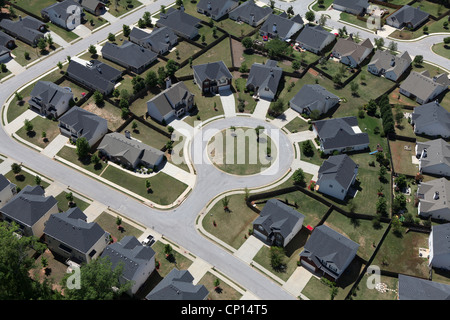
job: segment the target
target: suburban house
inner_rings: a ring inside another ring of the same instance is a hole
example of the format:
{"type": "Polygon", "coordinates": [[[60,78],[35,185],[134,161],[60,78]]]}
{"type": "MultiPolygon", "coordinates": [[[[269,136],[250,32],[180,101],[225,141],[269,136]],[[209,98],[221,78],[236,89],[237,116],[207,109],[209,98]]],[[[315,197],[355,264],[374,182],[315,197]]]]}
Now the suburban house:
{"type": "Polygon", "coordinates": [[[15,21],[4,19],[0,20],[0,28],[4,30],[8,34],[13,37],[18,39],[34,47],[35,47],[40,39],[45,37],[43,33],[46,29],[45,23],[38,20],[29,16],[25,16],[24,18],[20,17],[19,20],[15,21]]]}
{"type": "Polygon", "coordinates": [[[261,7],[255,4],[254,0],[249,0],[244,2],[238,7],[233,10],[229,13],[229,18],[235,21],[239,22],[243,22],[248,24],[254,27],[256,27],[263,23],[268,17],[272,13],[272,9],[269,7],[261,7]]]}
{"type": "Polygon", "coordinates": [[[419,168],[420,172],[428,174],[433,174],[441,177],[444,176],[450,176],[450,146],[447,142],[440,138],[438,139],[432,140],[425,142],[416,142],[415,153],[416,151],[416,156],[419,160],[419,168]]]}
{"type": "Polygon", "coordinates": [[[56,199],[52,196],[46,197],[44,189],[38,185],[33,187],[29,185],[25,187],[3,206],[0,210],[0,221],[5,221],[9,223],[15,222],[19,227],[21,233],[25,236],[33,236],[40,238],[44,233],[45,224],[51,214],[58,213],[58,207],[56,199]]]}
{"type": "Polygon", "coordinates": [[[271,101],[275,98],[282,75],[283,69],[277,66],[277,61],[272,60],[268,60],[265,64],[258,63],[254,63],[251,68],[247,79],[246,86],[249,91],[253,91],[260,99],[271,101]]]}
{"type": "Polygon", "coordinates": [[[179,36],[186,38],[191,39],[195,38],[198,34],[198,28],[200,24],[201,20],[188,14],[184,12],[184,8],[183,6],[178,10],[171,8],[167,9],[165,13],[160,13],[160,19],[156,23],[156,27],[167,27],[171,29],[179,36]]]}
{"type": "Polygon", "coordinates": [[[435,219],[441,219],[445,220],[450,221],[450,201],[449,203],[450,195],[450,182],[445,178],[441,178],[425,182],[421,182],[418,187],[417,193],[417,197],[419,201],[418,208],[418,212],[419,216],[426,218],[431,217],[435,219]]]}
{"type": "Polygon", "coordinates": [[[0,62],[3,62],[10,59],[12,57],[11,55],[11,51],[15,46],[15,39],[9,36],[5,33],[0,31],[0,62]]]}
{"type": "Polygon", "coordinates": [[[44,19],[48,19],[54,24],[68,30],[72,30],[80,25],[83,11],[79,3],[73,0],[63,0],[65,1],[55,3],[41,10],[41,14],[44,19]]]}
{"type": "Polygon", "coordinates": [[[364,15],[366,12],[369,6],[369,2],[366,0],[334,0],[332,5],[334,9],[354,14],[355,15],[364,15]]]}
{"type": "Polygon", "coordinates": [[[52,82],[46,81],[38,81],[34,87],[30,95],[30,99],[28,102],[32,110],[36,111],[41,114],[48,117],[49,116],[56,118],[60,116],[66,112],[70,107],[70,103],[73,98],[73,94],[70,89],[61,87],[52,82]]]}
{"type": "Polygon", "coordinates": [[[319,273],[328,279],[335,282],[345,271],[355,257],[360,244],[358,244],[325,225],[320,225],[314,229],[311,235],[308,239],[300,256],[301,265],[306,268],[306,269],[315,273],[319,273]]]}
{"type": "Polygon", "coordinates": [[[61,134],[70,138],[75,143],[77,139],[85,137],[91,147],[97,143],[108,131],[107,120],[77,106],[73,107],[59,119],[59,127],[61,134]]]}
{"type": "Polygon", "coordinates": [[[121,46],[108,42],[106,42],[101,51],[103,58],[114,62],[134,72],[139,74],[143,72],[156,60],[158,55],[154,52],[129,41],[124,41],[121,46]]]}
{"type": "Polygon", "coordinates": [[[356,117],[345,117],[341,118],[335,118],[324,120],[315,121],[313,124],[313,131],[317,136],[320,142],[320,148],[325,154],[329,154],[336,150],[340,152],[357,151],[367,149],[369,146],[369,139],[368,134],[361,131],[358,125],[358,121],[356,117]]]}
{"type": "Polygon", "coordinates": [[[253,221],[253,235],[267,244],[273,246],[284,247],[292,240],[302,227],[304,215],[298,212],[295,208],[291,207],[276,199],[269,199],[265,205],[258,218],[253,221]]]}
{"type": "Polygon", "coordinates": [[[450,270],[450,222],[445,224],[437,225],[433,225],[429,238],[429,247],[430,251],[429,260],[429,265],[435,268],[439,269],[450,270]]]}
{"type": "Polygon", "coordinates": [[[2,174],[0,174],[0,208],[3,206],[11,199],[15,196],[17,192],[16,185],[12,183],[2,174]]]}
{"type": "Polygon", "coordinates": [[[327,46],[333,42],[336,36],[329,32],[319,25],[313,26],[306,25],[300,33],[295,42],[303,49],[312,52],[316,54],[320,54],[327,46]]]}
{"type": "Polygon", "coordinates": [[[301,114],[309,114],[316,109],[321,115],[326,113],[340,102],[340,98],[335,95],[331,93],[321,86],[317,84],[309,84],[303,86],[295,96],[290,100],[289,105],[290,107],[301,114]]]}
{"type": "Polygon", "coordinates": [[[126,166],[131,168],[135,168],[140,165],[143,165],[148,168],[156,168],[161,164],[164,158],[164,152],[131,138],[128,132],[125,135],[115,132],[109,134],[105,135],[98,147],[98,149],[102,155],[105,155],[114,161],[117,161],[126,166]]]}
{"type": "Polygon", "coordinates": [[[149,49],[158,54],[162,55],[170,51],[178,42],[178,37],[173,31],[173,30],[167,27],[157,28],[152,32],[148,33],[136,27],[131,30],[130,37],[130,41],[142,47],[149,49]]]}
{"type": "Polygon", "coordinates": [[[368,71],[375,75],[384,77],[393,81],[397,81],[400,77],[410,66],[412,61],[410,56],[407,51],[400,55],[394,55],[386,50],[376,50],[374,55],[372,59],[368,65],[368,71]]]}
{"type": "Polygon", "coordinates": [[[278,38],[284,41],[288,41],[295,34],[302,29],[304,24],[302,20],[297,18],[295,22],[291,19],[278,15],[270,14],[264,23],[261,27],[259,31],[261,36],[266,36],[270,38],[278,38]]]}
{"type": "Polygon", "coordinates": [[[87,217],[77,206],[64,212],[53,214],[51,215],[45,225],[44,234],[45,232],[45,241],[49,249],[53,252],[67,260],[70,260],[78,264],[88,263],[92,260],[98,258],[110,241],[110,234],[104,230],[95,222],[87,223],[87,217]]]}
{"type": "Polygon", "coordinates": [[[417,134],[424,134],[430,136],[439,136],[445,138],[450,137],[450,114],[445,108],[441,106],[437,100],[420,106],[415,107],[411,117],[411,123],[414,127],[414,132],[417,134]]]}
{"type": "Polygon", "coordinates": [[[157,95],[147,102],[147,111],[148,115],[160,123],[164,122],[168,123],[175,117],[179,117],[187,113],[194,105],[194,95],[189,91],[184,82],[180,81],[157,95]]]}
{"type": "Polygon", "coordinates": [[[439,95],[443,92],[447,90],[450,83],[448,76],[448,74],[444,73],[431,78],[428,70],[424,70],[424,71],[420,73],[413,70],[406,79],[401,83],[399,92],[404,95],[412,99],[414,99],[420,104],[424,104],[435,99],[439,95]]]}
{"type": "Polygon", "coordinates": [[[411,29],[415,29],[417,28],[428,19],[429,15],[428,13],[423,11],[419,8],[416,8],[408,5],[404,5],[404,6],[389,16],[388,16],[386,20],[386,24],[396,28],[400,29],[405,27],[411,29]]]}
{"type": "Polygon", "coordinates": [[[67,74],[69,78],[76,81],[89,88],[90,90],[97,91],[105,95],[111,94],[117,82],[122,76],[122,72],[108,65],[97,60],[92,60],[86,64],[80,63],[72,59],[67,69],[67,74]]]}
{"type": "Polygon", "coordinates": [[[202,92],[202,94],[207,93],[219,93],[220,91],[230,89],[233,76],[223,61],[218,61],[216,62],[209,62],[205,64],[197,65],[193,66],[194,80],[199,87],[202,92]]]}
{"type": "Polygon", "coordinates": [[[194,278],[188,270],[180,270],[173,268],[171,272],[162,280],[158,284],[146,297],[147,300],[195,300],[205,300],[209,294],[208,291],[204,285],[192,285],[194,278]]]}
{"type": "Polygon", "coordinates": [[[200,0],[197,4],[197,11],[200,13],[212,18],[212,19],[216,21],[220,19],[232,10],[239,6],[239,0],[200,0]]]}
{"type": "Polygon", "coordinates": [[[119,241],[107,246],[101,255],[102,258],[108,258],[112,265],[113,270],[120,265],[122,265],[123,269],[119,282],[124,283],[128,281],[132,281],[132,286],[128,292],[130,295],[134,295],[152,273],[155,268],[155,252],[151,247],[142,245],[134,236],[126,236],[119,241]]]}
{"type": "Polygon", "coordinates": [[[350,188],[355,182],[359,166],[347,155],[338,155],[334,156],[330,156],[327,160],[326,159],[320,167],[318,173],[318,179],[315,186],[315,190],[340,200],[344,200],[348,193],[350,188]]]}
{"type": "Polygon", "coordinates": [[[339,38],[336,43],[332,50],[332,57],[340,59],[340,62],[353,68],[355,68],[361,64],[369,55],[373,51],[373,46],[369,38],[365,40],[360,43],[356,43],[353,39],[349,38],[345,39],[343,38],[339,38]]]}
{"type": "Polygon", "coordinates": [[[78,0],[79,3],[85,11],[97,16],[102,14],[106,12],[106,7],[104,3],[98,0],[78,0]]]}
{"type": "Polygon", "coordinates": [[[437,282],[414,277],[401,274],[398,274],[398,300],[420,300],[422,301],[427,300],[450,300],[450,285],[437,282]]]}

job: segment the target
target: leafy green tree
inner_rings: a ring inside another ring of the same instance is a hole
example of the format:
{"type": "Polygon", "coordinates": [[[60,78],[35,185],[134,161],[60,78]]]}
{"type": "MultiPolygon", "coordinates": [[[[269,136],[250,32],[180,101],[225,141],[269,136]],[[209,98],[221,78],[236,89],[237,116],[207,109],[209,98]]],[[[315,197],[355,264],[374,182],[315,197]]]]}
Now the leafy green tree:
{"type": "Polygon", "coordinates": [[[275,270],[277,271],[283,269],[285,266],[285,256],[283,248],[279,247],[272,246],[270,249],[270,259],[271,267],[275,270]]]}
{"type": "Polygon", "coordinates": [[[131,32],[131,30],[129,26],[127,25],[123,25],[123,33],[124,37],[128,38],[131,32]]]}
{"type": "Polygon", "coordinates": [[[301,63],[299,62],[301,61],[295,60],[292,62],[292,66],[293,70],[298,71],[301,67],[301,63]]]}
{"type": "Polygon", "coordinates": [[[385,41],[384,43],[384,38],[380,38],[382,37],[378,38],[375,38],[374,40],[375,46],[377,50],[382,50],[383,46],[384,48],[385,41]]]}
{"type": "Polygon", "coordinates": [[[267,52],[270,58],[275,58],[280,56],[281,55],[285,54],[288,46],[286,42],[282,41],[281,39],[275,38],[270,41],[265,45],[265,49],[267,52]]]}
{"type": "Polygon", "coordinates": [[[108,35],[108,41],[113,42],[117,39],[116,38],[114,34],[110,33],[108,35]]]}
{"type": "Polygon", "coordinates": [[[15,175],[18,175],[21,171],[22,170],[21,165],[17,163],[13,163],[11,166],[11,169],[15,175]]]}
{"type": "Polygon", "coordinates": [[[63,68],[63,64],[59,61],[57,64],[57,67],[61,70],[63,68]]]}
{"type": "Polygon", "coordinates": [[[229,201],[230,201],[228,197],[229,196],[225,196],[221,201],[222,201],[222,204],[225,212],[229,212],[229,201]]]}
{"type": "Polygon", "coordinates": [[[257,137],[257,141],[259,142],[260,133],[264,130],[264,127],[260,125],[258,125],[255,129],[255,130],[257,137]]]}
{"type": "Polygon", "coordinates": [[[88,49],[88,52],[93,56],[97,55],[97,50],[95,46],[94,45],[90,45],[88,49]]]}
{"type": "Polygon", "coordinates": [[[277,116],[283,113],[284,107],[284,103],[283,99],[280,98],[271,105],[270,110],[272,114],[272,115],[277,116]]]}
{"type": "Polygon", "coordinates": [[[147,86],[152,88],[157,86],[158,82],[158,78],[156,74],[153,70],[152,70],[148,72],[145,77],[145,83],[147,86]]]}
{"type": "Polygon", "coordinates": [[[166,257],[170,257],[173,253],[173,249],[170,244],[165,244],[164,248],[164,252],[166,255],[166,257]]]}
{"type": "Polygon", "coordinates": [[[253,45],[253,42],[251,38],[250,37],[246,37],[242,40],[242,44],[246,50],[248,50],[252,49],[253,45]]]}
{"type": "Polygon", "coordinates": [[[312,157],[314,154],[314,150],[312,145],[310,141],[311,140],[307,140],[302,143],[302,150],[303,154],[307,157],[312,157]]]}
{"type": "Polygon", "coordinates": [[[45,52],[47,46],[47,42],[46,44],[45,38],[40,38],[37,44],[37,47],[40,49],[41,53],[45,52]]]}
{"type": "Polygon", "coordinates": [[[173,76],[178,69],[178,65],[177,64],[174,60],[171,59],[167,62],[166,67],[166,72],[167,76],[173,76]]]}
{"type": "Polygon", "coordinates": [[[383,216],[387,216],[387,202],[385,197],[380,197],[377,199],[376,206],[376,210],[377,214],[379,214],[383,216]]]}
{"type": "Polygon", "coordinates": [[[93,98],[96,105],[98,106],[103,104],[104,100],[103,94],[101,93],[97,90],[96,90],[93,95],[93,98]]]}
{"type": "Polygon", "coordinates": [[[294,173],[292,177],[295,185],[304,186],[306,185],[305,180],[305,176],[304,171],[300,168],[294,172],[294,173]]]}
{"type": "Polygon", "coordinates": [[[359,87],[358,83],[354,82],[351,82],[350,87],[352,94],[352,95],[357,96],[358,96],[358,91],[359,87]]]}
{"type": "Polygon", "coordinates": [[[23,100],[23,96],[18,92],[15,92],[15,97],[17,100],[18,101],[22,101],[23,100]]]}
{"type": "Polygon", "coordinates": [[[421,66],[423,64],[423,60],[424,60],[422,55],[416,55],[413,61],[415,65],[421,66]]]}
{"type": "Polygon", "coordinates": [[[307,11],[305,14],[306,21],[307,19],[309,22],[313,22],[315,19],[315,14],[314,12],[310,10],[311,11],[307,11]]]}
{"type": "Polygon", "coordinates": [[[121,118],[123,119],[127,119],[130,112],[128,108],[128,101],[126,100],[121,99],[120,103],[121,102],[124,101],[123,105],[127,104],[127,107],[121,107],[121,118]]]}
{"type": "Polygon", "coordinates": [[[395,183],[398,189],[399,188],[401,190],[405,189],[407,187],[407,183],[406,176],[402,174],[401,174],[395,179],[395,183]]]}
{"type": "Polygon", "coordinates": [[[39,186],[41,185],[41,181],[42,181],[40,177],[41,176],[36,175],[35,178],[35,184],[39,186]]]}
{"type": "Polygon", "coordinates": [[[28,133],[33,131],[34,127],[30,120],[26,119],[24,121],[24,125],[25,129],[27,132],[28,133]]]}
{"type": "Polygon", "coordinates": [[[151,17],[151,13],[147,11],[145,12],[144,13],[142,18],[145,23],[145,26],[150,27],[152,27],[151,17]]]}
{"type": "Polygon", "coordinates": [[[81,137],[76,140],[76,152],[79,158],[82,159],[86,158],[88,155],[90,151],[90,147],[89,143],[85,137],[81,137]]]}
{"type": "Polygon", "coordinates": [[[375,101],[371,99],[368,103],[367,106],[367,113],[372,116],[376,114],[377,110],[377,105],[375,101]]]}
{"type": "Polygon", "coordinates": [[[393,233],[398,237],[401,237],[402,235],[402,224],[397,215],[396,215],[392,218],[391,223],[391,225],[393,233]]]}

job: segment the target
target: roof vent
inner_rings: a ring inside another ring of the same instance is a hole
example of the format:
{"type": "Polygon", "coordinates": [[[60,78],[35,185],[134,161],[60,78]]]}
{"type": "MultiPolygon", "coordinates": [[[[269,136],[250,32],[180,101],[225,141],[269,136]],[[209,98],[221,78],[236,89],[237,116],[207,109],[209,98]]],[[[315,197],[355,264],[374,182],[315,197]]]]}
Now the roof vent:
{"type": "Polygon", "coordinates": [[[434,200],[438,200],[439,198],[439,192],[435,192],[433,198],[434,200]]]}

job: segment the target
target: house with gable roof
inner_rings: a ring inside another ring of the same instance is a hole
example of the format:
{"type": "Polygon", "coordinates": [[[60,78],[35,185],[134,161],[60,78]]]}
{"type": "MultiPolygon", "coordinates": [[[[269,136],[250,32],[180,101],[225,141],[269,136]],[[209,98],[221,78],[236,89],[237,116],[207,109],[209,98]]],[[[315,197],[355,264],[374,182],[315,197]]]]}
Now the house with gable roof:
{"type": "Polygon", "coordinates": [[[430,136],[439,136],[445,138],[450,137],[450,114],[445,108],[440,105],[438,101],[431,102],[415,107],[413,112],[411,116],[411,123],[414,127],[415,134],[424,134],[430,136]]]}
{"type": "Polygon", "coordinates": [[[379,76],[383,76],[387,79],[394,81],[397,81],[406,70],[410,67],[412,60],[407,51],[400,55],[394,55],[386,50],[376,50],[376,51],[369,64],[368,65],[368,71],[375,75],[379,76]]]}
{"type": "Polygon", "coordinates": [[[262,7],[257,5],[254,0],[249,0],[244,2],[238,7],[233,10],[229,13],[229,18],[238,22],[244,22],[254,27],[256,27],[263,23],[268,17],[272,13],[272,9],[269,7],[262,7]]]}
{"type": "Polygon", "coordinates": [[[431,77],[429,71],[425,70],[421,72],[412,71],[406,79],[401,83],[399,91],[402,94],[414,100],[420,104],[424,104],[433,100],[443,92],[447,91],[450,84],[450,80],[447,73],[444,73],[431,77]]]}
{"type": "Polygon", "coordinates": [[[400,274],[398,276],[398,300],[418,300],[422,301],[429,300],[450,300],[450,285],[446,284],[414,277],[400,274]]]}
{"type": "Polygon", "coordinates": [[[332,5],[334,9],[354,14],[355,15],[364,15],[364,14],[367,10],[369,6],[369,2],[366,0],[334,0],[332,5]]]}
{"type": "Polygon", "coordinates": [[[438,139],[432,140],[424,142],[416,142],[415,152],[416,156],[419,160],[419,172],[431,174],[442,177],[443,176],[450,177],[450,146],[447,142],[440,138],[438,139]]]}
{"type": "Polygon", "coordinates": [[[446,223],[439,225],[433,225],[429,238],[429,265],[433,268],[441,269],[446,270],[450,270],[450,223],[446,223]]]}
{"type": "Polygon", "coordinates": [[[55,3],[41,10],[41,14],[44,19],[49,19],[52,23],[61,27],[68,30],[73,30],[80,25],[83,11],[79,3],[73,0],[63,0],[65,1],[55,3]]]}
{"type": "Polygon", "coordinates": [[[418,187],[417,193],[417,197],[419,201],[418,208],[418,213],[420,217],[427,218],[431,217],[435,219],[450,221],[450,182],[445,178],[441,178],[425,182],[421,182],[418,187]]]}
{"type": "Polygon", "coordinates": [[[151,33],[147,33],[147,32],[136,27],[131,30],[130,37],[130,41],[142,47],[152,50],[152,51],[162,55],[170,51],[178,42],[178,37],[173,31],[173,30],[167,27],[163,27],[154,29],[151,33]]]}
{"type": "Polygon", "coordinates": [[[316,54],[320,54],[323,50],[335,40],[336,36],[332,33],[329,32],[319,25],[313,26],[306,25],[300,33],[296,40],[296,41],[302,49],[312,52],[316,54]]]}
{"type": "Polygon", "coordinates": [[[386,20],[386,24],[399,29],[406,27],[412,29],[417,29],[421,25],[428,19],[429,15],[427,12],[423,11],[419,8],[416,8],[408,5],[404,5],[398,10],[392,14],[388,16],[386,20]]]}
{"type": "Polygon", "coordinates": [[[70,108],[70,104],[73,98],[73,93],[69,89],[61,87],[52,82],[46,81],[38,81],[30,94],[31,98],[28,102],[32,110],[34,110],[41,114],[45,116],[51,116],[55,118],[59,117],[63,114],[70,108]]]}
{"type": "Polygon", "coordinates": [[[197,65],[193,66],[194,78],[195,82],[199,87],[203,94],[206,93],[218,93],[221,91],[230,89],[233,76],[232,75],[223,61],[219,61],[215,62],[209,62],[205,64],[197,65]]]}
{"type": "Polygon", "coordinates": [[[12,183],[2,174],[0,174],[0,208],[3,206],[11,199],[17,194],[17,190],[16,185],[12,183]]]}
{"type": "Polygon", "coordinates": [[[276,61],[272,60],[268,60],[265,64],[255,63],[252,66],[249,73],[246,84],[247,89],[254,92],[260,98],[265,100],[272,101],[275,97],[277,93],[279,84],[282,76],[282,68],[278,67],[276,61]]]}
{"type": "Polygon", "coordinates": [[[303,28],[304,23],[300,16],[296,16],[290,19],[287,17],[280,15],[270,14],[261,27],[259,31],[261,36],[267,36],[270,38],[278,38],[284,41],[286,41],[303,28]]]}
{"type": "Polygon", "coordinates": [[[45,23],[38,20],[29,16],[19,17],[20,20],[14,21],[7,19],[2,19],[0,22],[0,28],[4,30],[4,32],[11,36],[20,40],[34,47],[35,47],[40,39],[44,37],[44,33],[46,29],[45,23]]]}
{"type": "Polygon", "coordinates": [[[186,13],[183,6],[178,10],[173,8],[166,9],[166,13],[160,13],[160,19],[156,23],[157,28],[167,27],[173,30],[178,36],[186,38],[191,39],[195,38],[199,33],[198,27],[199,27],[201,20],[186,13]]]}
{"type": "Polygon", "coordinates": [[[353,39],[349,38],[345,39],[343,38],[339,38],[334,46],[332,50],[332,57],[340,59],[340,62],[353,68],[355,68],[361,64],[370,54],[373,50],[373,46],[369,38],[368,38],[360,43],[356,43],[353,39]]]}
{"type": "Polygon", "coordinates": [[[301,114],[309,114],[316,109],[321,115],[326,113],[340,102],[340,98],[330,92],[321,86],[317,84],[309,84],[303,86],[295,96],[290,100],[289,105],[290,107],[301,114]]]}
{"type": "Polygon", "coordinates": [[[198,12],[212,18],[212,19],[216,21],[220,19],[228,13],[239,6],[239,0],[200,0],[197,4],[197,12],[198,12]]]}

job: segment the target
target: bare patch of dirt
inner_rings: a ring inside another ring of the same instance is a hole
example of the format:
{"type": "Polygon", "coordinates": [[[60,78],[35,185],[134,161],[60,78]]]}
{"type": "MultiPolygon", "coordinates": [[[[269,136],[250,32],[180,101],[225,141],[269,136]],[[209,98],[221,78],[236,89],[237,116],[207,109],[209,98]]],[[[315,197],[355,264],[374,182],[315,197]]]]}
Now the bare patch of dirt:
{"type": "Polygon", "coordinates": [[[233,39],[232,38],[231,42],[233,57],[233,63],[235,67],[240,67],[242,63],[244,60],[243,56],[244,50],[244,48],[240,42],[233,39]]]}

